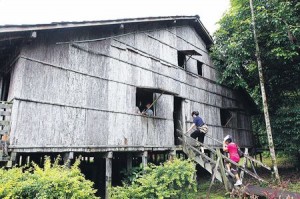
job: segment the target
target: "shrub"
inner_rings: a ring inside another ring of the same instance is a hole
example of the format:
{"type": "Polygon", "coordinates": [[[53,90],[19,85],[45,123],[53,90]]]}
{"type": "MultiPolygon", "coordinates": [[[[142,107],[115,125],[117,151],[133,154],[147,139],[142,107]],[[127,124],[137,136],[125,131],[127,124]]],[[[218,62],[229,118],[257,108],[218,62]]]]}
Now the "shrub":
{"type": "Polygon", "coordinates": [[[197,187],[195,179],[195,164],[189,160],[184,160],[174,159],[173,161],[169,161],[160,166],[150,165],[144,169],[144,173],[141,177],[134,179],[131,184],[126,184],[122,187],[112,187],[110,190],[110,194],[112,199],[145,199],[143,198],[152,199],[161,199],[165,198],[180,199],[188,199],[195,198],[197,190],[197,187]]]}
{"type": "Polygon", "coordinates": [[[9,199],[16,199],[14,198],[23,199],[27,198],[36,199],[58,199],[56,198],[65,199],[90,199],[97,198],[95,195],[96,190],[92,188],[93,184],[91,181],[85,179],[83,174],[79,170],[78,166],[80,162],[78,158],[73,166],[69,168],[65,165],[59,165],[60,158],[57,158],[55,162],[51,166],[51,162],[49,157],[45,157],[44,168],[40,168],[37,164],[33,163],[33,167],[28,169],[20,168],[14,168],[6,170],[4,169],[0,169],[0,198],[9,199]]]}

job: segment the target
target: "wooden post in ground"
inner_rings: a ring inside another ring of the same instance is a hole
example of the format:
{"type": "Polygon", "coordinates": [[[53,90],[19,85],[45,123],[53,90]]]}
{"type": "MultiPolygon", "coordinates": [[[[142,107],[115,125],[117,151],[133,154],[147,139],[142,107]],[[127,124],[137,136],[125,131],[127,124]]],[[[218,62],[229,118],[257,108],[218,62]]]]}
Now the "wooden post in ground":
{"type": "MultiPolygon", "coordinates": [[[[243,160],[242,168],[244,168],[245,169],[247,165],[247,159],[248,158],[244,157],[244,162],[243,160]]],[[[244,170],[242,170],[240,174],[240,178],[242,182],[244,175],[244,170]]],[[[245,156],[248,155],[248,148],[245,148],[245,153],[244,151],[245,156]]]]}
{"type": "Polygon", "coordinates": [[[75,158],[74,157],[74,152],[66,152],[68,153],[64,153],[63,158],[64,164],[68,167],[70,168],[71,166],[71,159],[75,158]]]}
{"type": "Polygon", "coordinates": [[[144,151],[142,155],[142,164],[144,168],[147,166],[147,162],[148,152],[146,151],[144,151]]]}
{"type": "Polygon", "coordinates": [[[106,166],[105,183],[105,199],[109,199],[110,198],[109,189],[111,187],[112,173],[112,164],[113,152],[107,152],[105,156],[106,162],[106,166]]]}
{"type": "Polygon", "coordinates": [[[220,161],[220,157],[218,157],[217,160],[216,164],[213,170],[213,173],[211,182],[209,188],[207,192],[206,198],[208,199],[210,196],[210,191],[215,179],[217,171],[218,171],[218,169],[221,159],[220,161]]]}
{"type": "Polygon", "coordinates": [[[168,160],[172,161],[172,159],[173,161],[175,157],[176,159],[176,150],[171,150],[168,155],[168,160]]]}
{"type": "Polygon", "coordinates": [[[127,171],[130,171],[132,168],[132,154],[131,153],[127,153],[127,168],[126,166],[127,171]]]}
{"type": "Polygon", "coordinates": [[[222,178],[222,180],[225,186],[226,191],[229,192],[230,188],[229,182],[225,172],[225,168],[223,163],[223,159],[219,148],[216,149],[217,155],[217,157],[220,158],[219,165],[220,163],[220,170],[222,178]]]}

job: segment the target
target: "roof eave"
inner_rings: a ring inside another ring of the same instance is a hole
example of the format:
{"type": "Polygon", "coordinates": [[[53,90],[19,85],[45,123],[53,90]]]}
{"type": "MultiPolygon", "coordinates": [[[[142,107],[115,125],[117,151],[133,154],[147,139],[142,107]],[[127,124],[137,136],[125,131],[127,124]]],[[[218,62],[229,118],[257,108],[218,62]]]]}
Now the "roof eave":
{"type": "Polygon", "coordinates": [[[22,32],[29,31],[49,30],[58,29],[70,28],[85,27],[98,26],[107,25],[126,24],[133,23],[152,22],[156,22],[174,20],[192,20],[196,22],[195,27],[197,31],[201,31],[197,34],[203,34],[205,43],[209,46],[214,43],[213,42],[212,38],[200,20],[200,18],[197,14],[192,16],[174,16],[158,17],[136,18],[119,19],[113,20],[92,21],[72,22],[56,22],[49,24],[22,25],[8,25],[0,26],[0,33],[22,32]]]}

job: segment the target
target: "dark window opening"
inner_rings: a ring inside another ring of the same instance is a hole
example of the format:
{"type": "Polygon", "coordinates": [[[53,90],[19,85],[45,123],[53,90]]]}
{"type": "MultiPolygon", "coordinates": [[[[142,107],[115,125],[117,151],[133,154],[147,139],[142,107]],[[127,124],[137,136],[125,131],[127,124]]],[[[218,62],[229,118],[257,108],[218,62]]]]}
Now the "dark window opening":
{"type": "Polygon", "coordinates": [[[182,68],[185,68],[186,62],[186,57],[184,53],[180,51],[177,51],[178,59],[178,66],[182,68]]]}
{"type": "Polygon", "coordinates": [[[1,93],[1,100],[3,101],[7,101],[9,92],[10,80],[11,73],[10,73],[6,74],[6,75],[2,77],[1,93]]]}
{"type": "MultiPolygon", "coordinates": [[[[147,110],[146,104],[152,104],[154,99],[154,93],[150,91],[147,91],[144,89],[137,88],[136,93],[136,106],[139,110],[142,114],[142,112],[147,110]]],[[[150,108],[153,112],[153,115],[155,115],[154,110],[154,105],[150,108]]]]}
{"type": "Polygon", "coordinates": [[[232,119],[232,115],[230,111],[226,109],[220,109],[220,113],[221,123],[222,126],[227,126],[231,119],[232,119]]]}
{"type": "Polygon", "coordinates": [[[203,76],[202,70],[203,66],[203,63],[199,61],[197,61],[197,71],[198,75],[203,76]]]}
{"type": "Polygon", "coordinates": [[[181,136],[177,131],[177,129],[182,131],[183,130],[182,127],[183,122],[182,113],[182,105],[183,99],[178,97],[174,97],[174,110],[173,114],[174,126],[174,137],[175,145],[180,145],[181,143],[178,137],[181,136]]]}

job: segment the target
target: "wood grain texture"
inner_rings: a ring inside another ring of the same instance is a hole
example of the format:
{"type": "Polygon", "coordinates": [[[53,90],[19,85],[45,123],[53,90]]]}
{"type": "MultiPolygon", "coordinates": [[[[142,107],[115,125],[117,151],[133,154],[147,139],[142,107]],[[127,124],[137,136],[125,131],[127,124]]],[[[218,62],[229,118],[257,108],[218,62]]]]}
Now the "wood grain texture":
{"type": "MultiPolygon", "coordinates": [[[[174,95],[163,95],[155,105],[157,118],[148,118],[135,114],[136,102],[136,87],[147,87],[158,88],[172,92],[184,99],[182,114],[184,129],[191,125],[192,119],[190,113],[194,110],[199,110],[201,116],[209,126],[209,134],[218,139],[222,139],[227,133],[232,134],[241,147],[253,145],[250,121],[245,104],[241,103],[233,91],[216,83],[216,73],[203,41],[191,27],[173,27],[145,33],[140,31],[151,28],[155,29],[160,28],[152,24],[147,27],[133,26],[123,32],[136,31],[138,33],[128,34],[115,38],[106,39],[74,45],[70,44],[56,45],[60,41],[70,41],[103,37],[109,37],[121,32],[112,28],[89,28],[77,30],[68,30],[61,32],[53,31],[41,33],[37,39],[30,45],[23,47],[20,58],[13,67],[11,88],[9,96],[15,99],[12,114],[12,125],[11,142],[14,147],[23,146],[33,147],[64,146],[68,148],[84,146],[148,146],[161,147],[174,145],[174,123],[173,119],[174,103],[174,95]],[[177,50],[195,50],[201,54],[190,59],[185,70],[177,66],[177,50]],[[220,108],[238,108],[242,111],[233,113],[234,119],[228,124],[229,128],[222,127],[220,120],[220,108]],[[203,77],[198,77],[196,67],[197,61],[203,62],[203,77]]],[[[205,139],[206,143],[210,145],[219,145],[211,140],[205,139]]]]}

